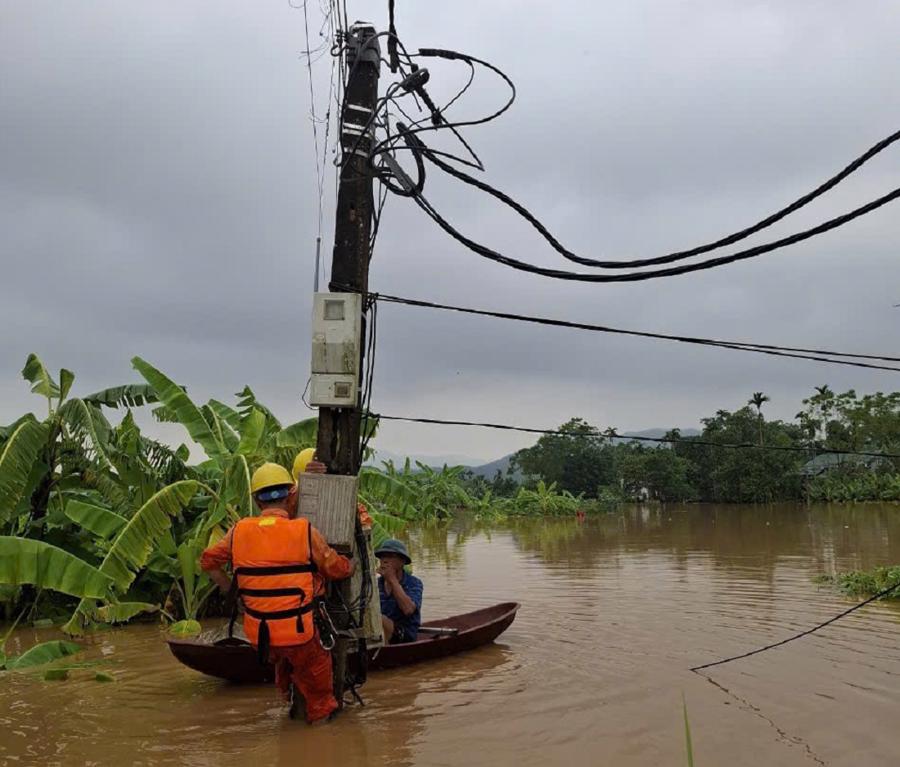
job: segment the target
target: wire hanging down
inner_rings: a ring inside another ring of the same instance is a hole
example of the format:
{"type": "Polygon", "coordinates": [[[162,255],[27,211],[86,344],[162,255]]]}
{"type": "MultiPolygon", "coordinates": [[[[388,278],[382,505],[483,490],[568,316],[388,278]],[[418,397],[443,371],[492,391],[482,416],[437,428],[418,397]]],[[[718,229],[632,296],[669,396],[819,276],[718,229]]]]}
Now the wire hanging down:
{"type": "Polygon", "coordinates": [[[371,142],[370,165],[391,192],[410,198],[449,235],[480,256],[514,269],[556,279],[587,282],[633,282],[680,275],[713,268],[760,256],[807,240],[842,226],[899,198],[900,188],[810,228],[744,250],[691,263],[680,263],[736,243],[771,226],[803,208],[833,189],[883,151],[900,140],[900,131],[896,131],[873,145],[839,171],[810,191],[753,224],[704,244],[654,257],[613,260],[590,258],[576,254],[561,244],[543,223],[524,206],[505,193],[455,167],[463,164],[483,171],[483,165],[460,131],[464,127],[483,124],[497,118],[510,108],[516,97],[515,83],[498,67],[473,55],[440,48],[419,48],[416,54],[409,54],[396,32],[393,2],[389,4],[390,26],[387,35],[391,73],[399,72],[403,79],[388,86],[365,130],[383,130],[386,137],[371,142]],[[628,270],[671,264],[678,265],[644,271],[626,271],[613,274],[576,272],[538,266],[506,255],[469,238],[449,223],[423,195],[424,177],[423,159],[440,170],[496,198],[527,220],[556,251],[567,260],[597,269],[628,270]],[[481,118],[450,121],[444,113],[470,88],[476,65],[487,68],[501,78],[509,89],[509,96],[499,108],[481,118]],[[438,108],[426,89],[431,74],[413,61],[429,58],[463,62],[470,67],[469,82],[442,108],[438,108]],[[475,162],[427,146],[421,138],[422,133],[450,130],[475,162]],[[409,117],[400,103],[406,97],[412,98],[425,115],[408,127],[398,123],[396,132],[391,129],[390,111],[392,107],[409,117]],[[384,161],[401,150],[413,153],[418,173],[417,182],[409,180],[396,164],[384,161]],[[401,55],[409,66],[409,74],[401,63],[401,55]],[[402,182],[393,184],[392,177],[402,182]]]}
{"type": "Polygon", "coordinates": [[[560,430],[526,427],[488,422],[481,422],[387,415],[379,413],[374,416],[380,420],[427,424],[486,428],[532,434],[565,436],[574,438],[585,437],[594,437],[661,444],[676,444],[727,449],[747,449],[776,452],[791,452],[855,456],[894,459],[900,459],[900,453],[891,453],[821,448],[795,445],[785,446],[748,443],[722,443],[700,438],[676,438],[621,435],[613,430],[572,433],[560,430]]]}
{"type": "Polygon", "coordinates": [[[900,582],[881,591],[861,602],[847,609],[835,616],[811,628],[774,643],[740,654],[716,661],[690,668],[692,672],[698,673],[702,670],[722,665],[758,654],[773,649],[809,635],[827,626],[865,606],[876,600],[880,599],[900,587],[900,582]]]}
{"type": "Polygon", "coordinates": [[[854,361],[859,359],[894,362],[900,362],[900,357],[838,352],[811,348],[795,347],[658,333],[585,323],[581,323],[526,315],[456,306],[380,293],[369,293],[375,300],[416,307],[434,309],[556,327],[561,327],[620,335],[624,335],[735,350],[863,368],[899,372],[900,368],[891,366],[854,361]]]}

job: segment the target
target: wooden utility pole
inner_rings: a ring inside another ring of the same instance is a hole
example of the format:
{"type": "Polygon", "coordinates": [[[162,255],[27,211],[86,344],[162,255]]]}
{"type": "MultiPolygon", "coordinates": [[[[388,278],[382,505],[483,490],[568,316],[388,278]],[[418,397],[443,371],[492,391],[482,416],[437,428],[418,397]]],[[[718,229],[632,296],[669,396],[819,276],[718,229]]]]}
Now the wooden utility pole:
{"type": "MultiPolygon", "coordinates": [[[[367,292],[371,231],[374,205],[373,194],[373,176],[369,163],[369,155],[374,136],[374,121],[371,116],[377,100],[380,57],[380,50],[374,27],[357,21],[350,29],[347,44],[347,62],[349,69],[342,114],[342,148],[346,156],[340,172],[330,286],[332,292],[358,292],[363,294],[367,292]]],[[[320,408],[317,443],[317,458],[328,466],[330,474],[357,475],[360,464],[360,432],[361,414],[358,395],[356,408],[320,408]]],[[[360,338],[360,368],[361,372],[364,341],[360,338]]]]}
{"type": "MultiPolygon", "coordinates": [[[[338,190],[334,245],[329,289],[333,292],[357,292],[365,295],[368,285],[371,229],[374,209],[372,172],[369,161],[375,130],[373,112],[377,101],[379,70],[381,55],[374,26],[358,22],[350,28],[346,42],[349,73],[341,116],[343,161],[338,190]]],[[[361,393],[357,390],[355,407],[320,407],[317,440],[317,459],[327,465],[329,474],[357,476],[360,466],[361,393]]],[[[347,664],[348,639],[339,638],[332,650],[335,696],[342,704],[347,664]]],[[[349,581],[333,584],[330,603],[338,607],[349,603],[349,581]]],[[[335,624],[339,630],[349,628],[350,616],[337,610],[335,624]]],[[[363,331],[359,340],[359,380],[362,381],[365,326],[361,324],[363,331]]]]}

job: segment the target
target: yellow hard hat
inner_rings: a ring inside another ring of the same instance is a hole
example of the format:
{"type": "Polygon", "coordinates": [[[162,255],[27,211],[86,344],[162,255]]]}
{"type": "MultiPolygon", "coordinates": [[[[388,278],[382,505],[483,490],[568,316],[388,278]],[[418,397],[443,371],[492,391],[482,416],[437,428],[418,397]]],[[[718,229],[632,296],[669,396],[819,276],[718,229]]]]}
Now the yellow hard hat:
{"type": "Polygon", "coordinates": [[[308,464],[314,459],[315,453],[315,448],[306,448],[297,454],[293,463],[292,472],[294,481],[298,480],[300,474],[304,473],[308,464]]]}
{"type": "Polygon", "coordinates": [[[266,489],[285,485],[289,486],[294,484],[292,477],[284,467],[275,463],[270,462],[262,464],[253,474],[251,481],[251,493],[255,494],[266,489]]]}

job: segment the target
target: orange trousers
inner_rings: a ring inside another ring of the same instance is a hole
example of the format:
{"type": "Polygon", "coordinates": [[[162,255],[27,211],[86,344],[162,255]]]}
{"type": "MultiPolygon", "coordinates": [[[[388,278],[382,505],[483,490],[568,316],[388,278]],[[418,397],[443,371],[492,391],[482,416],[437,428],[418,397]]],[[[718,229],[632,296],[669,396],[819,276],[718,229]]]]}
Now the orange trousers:
{"type": "Polygon", "coordinates": [[[318,637],[301,645],[270,648],[270,657],[275,665],[276,675],[275,683],[285,697],[289,697],[290,683],[294,684],[305,699],[307,721],[311,723],[326,717],[339,707],[333,692],[332,656],[319,644],[318,637]]]}

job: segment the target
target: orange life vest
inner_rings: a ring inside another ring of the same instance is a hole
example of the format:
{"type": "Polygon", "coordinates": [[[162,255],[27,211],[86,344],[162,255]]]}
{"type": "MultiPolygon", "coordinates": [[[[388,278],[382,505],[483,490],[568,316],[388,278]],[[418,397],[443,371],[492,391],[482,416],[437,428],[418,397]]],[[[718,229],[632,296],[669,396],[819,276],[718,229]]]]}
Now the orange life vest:
{"type": "Polygon", "coordinates": [[[234,527],[231,544],[232,564],[238,592],[244,605],[244,630],[250,642],[258,648],[261,661],[267,660],[269,646],[303,645],[315,637],[313,618],[316,567],[311,558],[311,526],[305,518],[289,519],[273,515],[243,518],[234,527]]]}

